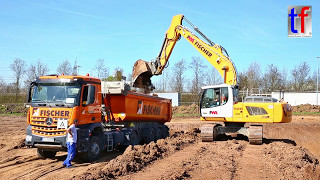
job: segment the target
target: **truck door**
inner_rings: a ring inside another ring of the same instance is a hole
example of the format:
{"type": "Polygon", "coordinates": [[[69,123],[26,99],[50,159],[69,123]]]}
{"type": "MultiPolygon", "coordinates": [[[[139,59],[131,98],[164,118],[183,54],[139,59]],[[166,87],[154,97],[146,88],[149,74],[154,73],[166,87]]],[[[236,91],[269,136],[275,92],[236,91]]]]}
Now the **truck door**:
{"type": "Polygon", "coordinates": [[[101,122],[101,107],[100,103],[97,99],[98,93],[97,94],[97,89],[95,85],[84,85],[82,89],[81,108],[81,113],[80,118],[81,124],[86,124],[98,122],[101,122]]]}

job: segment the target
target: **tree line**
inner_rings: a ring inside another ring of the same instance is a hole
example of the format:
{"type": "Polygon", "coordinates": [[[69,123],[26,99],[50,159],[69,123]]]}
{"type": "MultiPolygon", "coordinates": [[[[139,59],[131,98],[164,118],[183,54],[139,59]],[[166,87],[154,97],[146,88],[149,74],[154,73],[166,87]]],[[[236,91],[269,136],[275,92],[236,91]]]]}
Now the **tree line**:
{"type": "MultiPolygon", "coordinates": [[[[311,67],[307,62],[303,61],[295,66],[291,71],[285,68],[281,69],[276,64],[268,64],[265,70],[262,70],[260,64],[256,62],[252,62],[244,72],[238,72],[238,84],[241,90],[257,91],[261,93],[269,93],[277,91],[285,91],[298,92],[315,91],[316,87],[317,72],[311,72],[311,67]]],[[[191,62],[188,63],[183,59],[177,62],[170,68],[163,71],[162,77],[156,83],[157,90],[161,92],[170,91],[179,92],[200,93],[201,89],[201,86],[219,84],[223,83],[223,79],[218,72],[213,66],[208,67],[203,64],[204,60],[198,57],[192,57],[191,62]],[[191,71],[191,76],[186,76],[188,70],[191,71]]]]}
{"type": "MultiPolygon", "coordinates": [[[[28,66],[25,60],[19,58],[15,58],[12,62],[9,67],[13,74],[14,82],[5,82],[0,76],[0,95],[9,94],[15,94],[16,98],[21,94],[25,94],[30,83],[40,76],[49,75],[49,70],[48,65],[43,62],[39,60],[33,63],[28,66]]],[[[94,67],[95,76],[105,80],[112,81],[119,80],[123,79],[123,70],[119,67],[116,68],[113,76],[109,76],[109,70],[106,66],[103,59],[98,59],[94,67]]],[[[73,66],[69,60],[62,60],[56,70],[55,74],[62,75],[60,74],[71,75],[77,75],[80,66],[75,59],[73,66]]]]}
{"type": "MultiPolygon", "coordinates": [[[[315,91],[316,85],[316,72],[311,73],[310,65],[304,61],[295,66],[292,70],[284,69],[286,68],[280,69],[276,64],[268,64],[264,72],[261,68],[260,64],[256,62],[252,62],[244,72],[238,72],[238,83],[241,90],[259,90],[259,92],[268,93],[275,91],[293,91],[298,92],[315,91]]],[[[185,92],[196,95],[200,93],[202,86],[207,85],[221,84],[223,81],[221,76],[213,66],[207,66],[203,64],[204,60],[199,57],[192,57],[190,63],[183,59],[177,62],[171,67],[165,69],[162,74],[153,82],[156,88],[155,92],[176,92],[180,93],[185,92]]],[[[0,94],[13,93],[17,95],[26,92],[26,87],[39,76],[48,75],[49,69],[47,65],[40,60],[28,66],[24,60],[17,58],[10,63],[10,68],[14,75],[14,83],[7,83],[0,79],[0,94]]],[[[110,76],[108,66],[107,68],[103,59],[97,59],[94,69],[94,75],[102,79],[110,81],[119,80],[123,79],[124,72],[122,68],[118,67],[114,70],[114,74],[110,76]]],[[[82,66],[78,64],[76,60],[72,66],[69,60],[65,60],[60,62],[60,63],[56,70],[56,74],[74,75],[78,74],[78,68],[82,66]]],[[[127,80],[131,80],[131,71],[128,76],[127,80]]]]}

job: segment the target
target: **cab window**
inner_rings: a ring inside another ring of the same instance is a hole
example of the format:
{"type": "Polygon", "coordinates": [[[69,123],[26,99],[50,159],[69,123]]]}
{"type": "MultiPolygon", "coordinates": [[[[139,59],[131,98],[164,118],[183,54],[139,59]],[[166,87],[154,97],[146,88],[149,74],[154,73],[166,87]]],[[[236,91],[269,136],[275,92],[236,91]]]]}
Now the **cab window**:
{"type": "Polygon", "coordinates": [[[204,92],[202,98],[201,107],[204,108],[210,108],[214,107],[221,106],[227,103],[229,98],[228,93],[228,88],[226,87],[222,87],[224,88],[218,88],[208,89],[204,90],[204,92]]]}
{"type": "Polygon", "coordinates": [[[95,97],[95,86],[91,85],[85,85],[83,88],[82,104],[84,105],[88,105],[94,103],[95,97]]]}

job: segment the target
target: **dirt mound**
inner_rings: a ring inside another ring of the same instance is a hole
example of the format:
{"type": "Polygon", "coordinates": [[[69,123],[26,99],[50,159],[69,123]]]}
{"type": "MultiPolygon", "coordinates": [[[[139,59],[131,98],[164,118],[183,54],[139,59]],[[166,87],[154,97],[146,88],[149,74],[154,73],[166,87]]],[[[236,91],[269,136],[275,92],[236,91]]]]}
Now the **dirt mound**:
{"type": "Polygon", "coordinates": [[[122,176],[139,171],[149,164],[153,162],[177,151],[188,145],[197,141],[198,137],[197,133],[193,132],[189,132],[185,133],[182,131],[173,133],[170,137],[165,139],[161,139],[156,142],[152,142],[148,144],[135,146],[129,146],[122,155],[121,155],[107,163],[102,164],[99,168],[91,169],[89,170],[81,176],[75,177],[81,179],[113,179],[117,177],[122,176]]]}
{"type": "Polygon", "coordinates": [[[200,110],[198,105],[196,104],[191,104],[193,105],[184,106],[186,105],[178,106],[172,108],[174,116],[176,114],[183,114],[187,115],[194,114],[200,114],[200,110]]]}
{"type": "Polygon", "coordinates": [[[293,106],[292,108],[293,112],[297,112],[301,113],[305,112],[318,113],[320,112],[320,105],[302,104],[304,105],[293,106]]]}
{"type": "Polygon", "coordinates": [[[267,159],[269,159],[272,163],[267,167],[272,171],[283,175],[278,179],[320,179],[320,167],[318,159],[317,159],[305,149],[300,146],[300,147],[293,146],[285,143],[276,142],[269,146],[264,146],[264,154],[267,159]]]}

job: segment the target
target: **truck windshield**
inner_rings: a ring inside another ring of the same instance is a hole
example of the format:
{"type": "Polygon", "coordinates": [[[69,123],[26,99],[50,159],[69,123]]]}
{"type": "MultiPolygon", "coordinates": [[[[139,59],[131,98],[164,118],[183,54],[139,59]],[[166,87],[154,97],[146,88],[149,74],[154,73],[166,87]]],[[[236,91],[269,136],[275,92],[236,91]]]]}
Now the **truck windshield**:
{"type": "Polygon", "coordinates": [[[67,104],[79,104],[81,86],[79,84],[55,83],[40,83],[35,86],[33,90],[32,101],[34,103],[55,103],[59,102],[67,104]]]}

